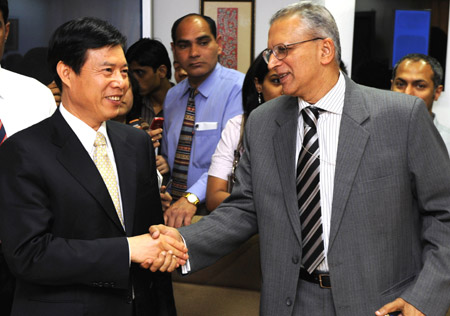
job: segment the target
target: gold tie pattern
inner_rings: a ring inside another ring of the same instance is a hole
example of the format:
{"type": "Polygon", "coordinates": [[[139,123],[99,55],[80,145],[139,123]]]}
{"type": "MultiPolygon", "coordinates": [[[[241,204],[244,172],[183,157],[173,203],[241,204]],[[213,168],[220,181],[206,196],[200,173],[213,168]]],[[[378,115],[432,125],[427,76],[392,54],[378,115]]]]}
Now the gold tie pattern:
{"type": "Polygon", "coordinates": [[[118,188],[117,180],[110,160],[107,154],[105,137],[101,132],[97,132],[96,138],[94,144],[94,150],[93,159],[106,185],[112,200],[121,223],[124,228],[124,222],[123,215],[120,204],[118,188]]]}

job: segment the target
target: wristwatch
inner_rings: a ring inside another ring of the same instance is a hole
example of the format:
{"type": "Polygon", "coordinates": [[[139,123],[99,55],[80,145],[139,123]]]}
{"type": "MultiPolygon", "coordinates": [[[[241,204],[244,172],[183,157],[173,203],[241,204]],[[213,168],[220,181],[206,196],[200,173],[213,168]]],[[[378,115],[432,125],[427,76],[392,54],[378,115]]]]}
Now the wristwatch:
{"type": "Polygon", "coordinates": [[[184,197],[186,197],[188,202],[194,205],[195,206],[199,203],[199,199],[198,198],[195,194],[187,192],[187,193],[184,194],[184,197]]]}

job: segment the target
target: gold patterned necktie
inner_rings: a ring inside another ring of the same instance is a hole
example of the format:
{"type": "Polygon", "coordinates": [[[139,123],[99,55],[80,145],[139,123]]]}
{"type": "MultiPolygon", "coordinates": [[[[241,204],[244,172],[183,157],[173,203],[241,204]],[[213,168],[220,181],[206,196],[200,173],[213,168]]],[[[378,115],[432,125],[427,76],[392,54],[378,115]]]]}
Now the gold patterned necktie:
{"type": "Polygon", "coordinates": [[[124,228],[124,220],[123,215],[120,204],[118,188],[117,180],[110,160],[107,154],[105,136],[101,133],[97,131],[96,138],[94,144],[94,150],[93,159],[106,185],[112,200],[121,223],[124,228]]]}

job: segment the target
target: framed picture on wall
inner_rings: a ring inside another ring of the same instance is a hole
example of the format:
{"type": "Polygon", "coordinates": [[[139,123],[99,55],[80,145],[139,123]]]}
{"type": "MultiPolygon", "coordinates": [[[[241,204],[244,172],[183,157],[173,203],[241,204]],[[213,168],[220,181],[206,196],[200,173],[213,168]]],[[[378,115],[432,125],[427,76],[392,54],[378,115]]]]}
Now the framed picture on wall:
{"type": "Polygon", "coordinates": [[[254,53],[254,0],[237,0],[233,1],[217,0],[201,0],[201,13],[212,18],[216,22],[217,28],[217,35],[222,36],[222,53],[220,57],[220,63],[224,66],[229,68],[236,69],[242,73],[246,73],[252,61],[254,53]]]}

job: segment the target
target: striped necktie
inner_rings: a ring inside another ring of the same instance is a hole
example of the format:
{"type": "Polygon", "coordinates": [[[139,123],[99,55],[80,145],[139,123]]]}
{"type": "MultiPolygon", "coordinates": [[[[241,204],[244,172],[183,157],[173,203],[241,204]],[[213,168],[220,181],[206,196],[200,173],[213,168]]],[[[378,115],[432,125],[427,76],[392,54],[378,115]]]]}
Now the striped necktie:
{"type": "Polygon", "coordinates": [[[5,129],[3,124],[1,120],[0,121],[0,145],[5,141],[7,137],[5,129]]]}
{"type": "Polygon", "coordinates": [[[297,194],[302,236],[302,263],[307,272],[312,273],[320,264],[324,258],[324,252],[323,233],[320,200],[320,189],[319,182],[320,178],[319,169],[320,165],[319,152],[319,141],[316,127],[319,115],[319,109],[308,107],[302,110],[302,114],[304,122],[304,135],[302,148],[299,155],[297,166],[297,177],[296,181],[297,187],[297,194]]]}
{"type": "Polygon", "coordinates": [[[97,132],[96,138],[94,142],[94,148],[93,159],[102,177],[110,195],[121,223],[124,228],[124,221],[123,214],[121,208],[119,196],[117,179],[110,160],[107,153],[105,136],[101,133],[97,132]]]}
{"type": "Polygon", "coordinates": [[[190,91],[185,113],[184,119],[179,139],[174,161],[172,173],[172,196],[174,201],[176,201],[183,196],[187,189],[187,179],[191,153],[191,149],[194,132],[195,118],[195,97],[197,93],[196,89],[191,88],[190,91]]]}

